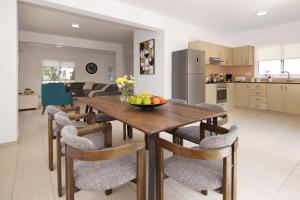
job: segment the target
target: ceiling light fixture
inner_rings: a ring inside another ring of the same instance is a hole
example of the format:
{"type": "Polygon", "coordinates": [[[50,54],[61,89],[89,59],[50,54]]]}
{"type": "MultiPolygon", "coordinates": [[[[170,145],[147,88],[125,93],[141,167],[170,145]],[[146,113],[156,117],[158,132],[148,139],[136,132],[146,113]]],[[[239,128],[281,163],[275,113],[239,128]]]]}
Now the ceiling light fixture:
{"type": "Polygon", "coordinates": [[[81,26],[77,23],[73,23],[70,25],[74,28],[79,28],[81,26]]]}
{"type": "Polygon", "coordinates": [[[57,48],[61,48],[63,46],[59,45],[56,45],[57,48]]]}
{"type": "Polygon", "coordinates": [[[255,14],[258,16],[262,16],[266,15],[268,11],[260,11],[255,14]]]}

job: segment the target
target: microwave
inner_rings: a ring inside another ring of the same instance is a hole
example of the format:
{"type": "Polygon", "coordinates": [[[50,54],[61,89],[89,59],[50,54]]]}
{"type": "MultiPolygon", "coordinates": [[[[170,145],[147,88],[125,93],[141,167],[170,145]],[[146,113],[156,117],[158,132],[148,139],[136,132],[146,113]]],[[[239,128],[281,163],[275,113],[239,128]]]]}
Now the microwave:
{"type": "Polygon", "coordinates": [[[210,64],[215,65],[220,65],[221,63],[222,62],[223,62],[220,58],[212,57],[210,57],[210,64]]]}

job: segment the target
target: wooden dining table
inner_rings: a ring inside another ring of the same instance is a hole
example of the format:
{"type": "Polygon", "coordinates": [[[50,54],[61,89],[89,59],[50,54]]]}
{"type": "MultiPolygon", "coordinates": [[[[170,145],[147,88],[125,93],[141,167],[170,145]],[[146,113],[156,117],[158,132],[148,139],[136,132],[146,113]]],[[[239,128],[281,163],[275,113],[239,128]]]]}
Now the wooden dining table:
{"type": "Polygon", "coordinates": [[[153,109],[142,109],[129,104],[125,102],[121,102],[118,96],[99,96],[95,97],[86,97],[78,98],[79,102],[108,115],[146,134],[147,138],[147,143],[149,154],[148,186],[148,200],[155,200],[156,196],[155,190],[156,182],[156,140],[159,136],[160,132],[168,131],[186,125],[208,119],[215,119],[226,114],[225,112],[205,109],[194,106],[174,103],[169,103],[153,109]]]}

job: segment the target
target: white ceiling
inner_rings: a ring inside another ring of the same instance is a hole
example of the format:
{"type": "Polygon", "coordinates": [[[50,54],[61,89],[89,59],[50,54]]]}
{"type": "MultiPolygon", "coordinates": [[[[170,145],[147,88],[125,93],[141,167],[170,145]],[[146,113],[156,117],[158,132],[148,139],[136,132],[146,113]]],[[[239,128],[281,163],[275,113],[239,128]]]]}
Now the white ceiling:
{"type": "Polygon", "coordinates": [[[163,15],[203,27],[223,33],[232,33],[250,31],[274,25],[300,20],[300,0],[150,0],[118,0],[118,1],[130,4],[133,6],[151,11],[163,15]],[[268,10],[267,16],[257,17],[255,13],[262,10],[268,10]]]}
{"type": "Polygon", "coordinates": [[[19,29],[23,30],[36,32],[53,34],[65,36],[75,37],[87,39],[107,42],[122,43],[130,43],[133,39],[133,32],[134,28],[112,22],[105,21],[84,16],[52,9],[24,3],[19,3],[18,7],[19,15],[19,29]],[[80,29],[75,29],[71,27],[71,23],[80,23],[80,29]]]}

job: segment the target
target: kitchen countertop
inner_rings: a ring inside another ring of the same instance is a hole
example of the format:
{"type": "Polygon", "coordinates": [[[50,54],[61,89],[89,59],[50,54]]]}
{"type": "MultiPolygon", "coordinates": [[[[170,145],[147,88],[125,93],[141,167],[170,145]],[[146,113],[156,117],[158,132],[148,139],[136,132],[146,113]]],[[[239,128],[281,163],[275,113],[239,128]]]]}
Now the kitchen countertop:
{"type": "MultiPolygon", "coordinates": [[[[226,82],[229,83],[246,83],[261,84],[300,84],[300,82],[254,82],[247,81],[243,82],[226,82]]],[[[216,83],[205,83],[208,84],[218,84],[223,82],[218,82],[216,83]]]]}

